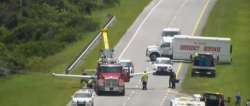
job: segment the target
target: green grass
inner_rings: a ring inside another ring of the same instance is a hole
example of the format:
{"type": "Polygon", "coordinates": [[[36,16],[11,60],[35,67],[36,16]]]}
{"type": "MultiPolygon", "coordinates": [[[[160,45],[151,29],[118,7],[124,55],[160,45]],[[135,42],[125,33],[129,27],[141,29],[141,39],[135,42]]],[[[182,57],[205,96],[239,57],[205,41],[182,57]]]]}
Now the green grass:
{"type": "Polygon", "coordinates": [[[184,92],[194,93],[208,91],[217,92],[221,92],[228,96],[232,97],[231,105],[234,105],[235,96],[238,91],[241,93],[243,101],[242,104],[246,102],[247,98],[250,98],[250,81],[249,77],[250,73],[249,68],[250,70],[250,52],[249,54],[250,46],[248,43],[250,42],[250,2],[249,0],[218,0],[218,1],[209,17],[207,24],[203,32],[204,35],[208,36],[212,35],[213,36],[218,36],[229,37],[232,39],[233,47],[233,60],[232,64],[228,65],[217,65],[217,74],[216,78],[191,78],[191,73],[190,69],[182,85],[184,92]]]}
{"type": "Polygon", "coordinates": [[[34,73],[26,73],[28,74],[20,75],[14,75],[6,77],[1,78],[0,81],[1,85],[0,90],[1,97],[0,95],[0,105],[3,106],[62,106],[66,104],[69,100],[70,95],[72,95],[75,89],[79,89],[80,88],[79,81],[75,81],[67,79],[60,79],[52,77],[48,74],[34,73]]]}
{"type": "MultiPolygon", "coordinates": [[[[36,61],[29,65],[32,71],[24,74],[18,75],[13,75],[6,77],[0,78],[0,106],[61,106],[67,104],[71,96],[75,90],[79,89],[80,85],[78,80],[55,78],[50,75],[51,72],[63,72],[67,65],[71,63],[73,60],[79,53],[86,44],[88,44],[95,35],[99,30],[91,33],[83,34],[87,35],[77,42],[69,45],[61,52],[49,57],[45,59],[36,58],[36,61]]],[[[92,17],[97,21],[102,24],[104,24],[107,13],[111,13],[118,17],[110,32],[110,42],[113,47],[116,44],[128,28],[143,9],[151,0],[121,0],[120,5],[115,7],[110,8],[96,11],[94,11],[92,17]]],[[[96,64],[95,62],[99,55],[99,49],[102,48],[102,43],[99,44],[87,58],[87,60],[77,69],[80,70],[83,68],[94,68],[96,64]]]]}

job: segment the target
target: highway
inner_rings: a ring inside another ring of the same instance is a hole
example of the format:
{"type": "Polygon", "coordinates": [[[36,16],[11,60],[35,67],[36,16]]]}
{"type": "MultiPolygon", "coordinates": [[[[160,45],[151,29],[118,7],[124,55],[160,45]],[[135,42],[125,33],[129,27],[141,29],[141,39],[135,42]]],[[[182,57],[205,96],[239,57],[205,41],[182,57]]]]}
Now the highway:
{"type": "MultiPolygon", "coordinates": [[[[146,47],[153,44],[159,44],[160,40],[161,30],[166,27],[177,27],[182,30],[182,34],[195,35],[199,35],[204,25],[209,12],[213,6],[216,0],[153,0],[143,11],[127,31],[115,48],[115,56],[119,58],[130,59],[134,62],[135,68],[135,72],[143,72],[146,68],[151,69],[151,64],[148,59],[145,55],[146,47]]],[[[141,90],[141,86],[140,77],[136,77],[132,78],[130,82],[126,84],[126,96],[115,96],[111,95],[97,96],[95,99],[95,106],[168,106],[170,98],[174,97],[178,92],[180,88],[178,83],[178,88],[175,90],[168,88],[168,76],[156,76],[150,75],[149,80],[148,86],[148,90],[145,91],[141,90]]],[[[183,79],[185,75],[187,69],[187,65],[182,63],[174,63],[174,70],[176,71],[178,79],[183,79]]]]}

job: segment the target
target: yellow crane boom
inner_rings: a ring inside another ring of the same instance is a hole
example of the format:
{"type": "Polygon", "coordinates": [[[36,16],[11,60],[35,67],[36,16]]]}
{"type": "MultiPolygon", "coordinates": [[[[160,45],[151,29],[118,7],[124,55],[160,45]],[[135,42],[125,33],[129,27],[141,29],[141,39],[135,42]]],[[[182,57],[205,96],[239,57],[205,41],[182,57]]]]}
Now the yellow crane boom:
{"type": "Polygon", "coordinates": [[[109,50],[110,48],[108,38],[108,33],[107,29],[102,29],[101,32],[102,32],[102,36],[104,44],[104,49],[109,50]]]}

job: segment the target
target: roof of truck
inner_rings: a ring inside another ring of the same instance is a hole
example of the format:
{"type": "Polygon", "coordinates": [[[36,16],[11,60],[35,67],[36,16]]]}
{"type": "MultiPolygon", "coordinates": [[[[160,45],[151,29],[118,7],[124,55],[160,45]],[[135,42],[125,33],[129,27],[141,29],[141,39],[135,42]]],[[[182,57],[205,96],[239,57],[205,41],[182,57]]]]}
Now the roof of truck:
{"type": "Polygon", "coordinates": [[[179,33],[180,29],[179,28],[173,27],[166,27],[168,28],[164,28],[163,31],[178,31],[179,33]]]}
{"type": "Polygon", "coordinates": [[[175,36],[175,38],[180,38],[193,39],[200,39],[213,40],[218,40],[227,41],[231,41],[231,38],[223,37],[212,37],[202,36],[198,36],[184,35],[177,35],[179,36],[175,36]]]}

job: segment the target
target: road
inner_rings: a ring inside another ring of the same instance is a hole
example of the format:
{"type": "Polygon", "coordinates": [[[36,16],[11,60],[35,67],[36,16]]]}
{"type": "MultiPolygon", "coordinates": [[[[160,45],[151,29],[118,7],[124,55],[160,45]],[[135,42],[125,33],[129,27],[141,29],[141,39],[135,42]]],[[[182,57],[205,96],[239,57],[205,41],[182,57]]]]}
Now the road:
{"type": "MultiPolygon", "coordinates": [[[[161,32],[162,29],[166,27],[178,27],[182,30],[182,34],[194,35],[196,34],[198,35],[203,27],[207,16],[212,7],[216,0],[153,0],[143,11],[127,31],[115,48],[115,56],[119,58],[131,59],[134,63],[136,72],[140,72],[144,71],[148,67],[150,70],[151,64],[148,59],[145,55],[146,46],[154,44],[159,44],[161,32]]],[[[179,86],[176,90],[168,89],[168,76],[155,76],[151,75],[149,78],[148,87],[148,91],[142,91],[141,88],[140,77],[134,77],[130,82],[126,84],[126,96],[111,96],[107,95],[103,96],[97,96],[95,99],[95,106],[168,106],[170,98],[178,94],[179,86]]],[[[178,79],[183,79],[185,75],[187,69],[187,65],[182,63],[174,63],[174,69],[177,73],[178,79]]]]}

